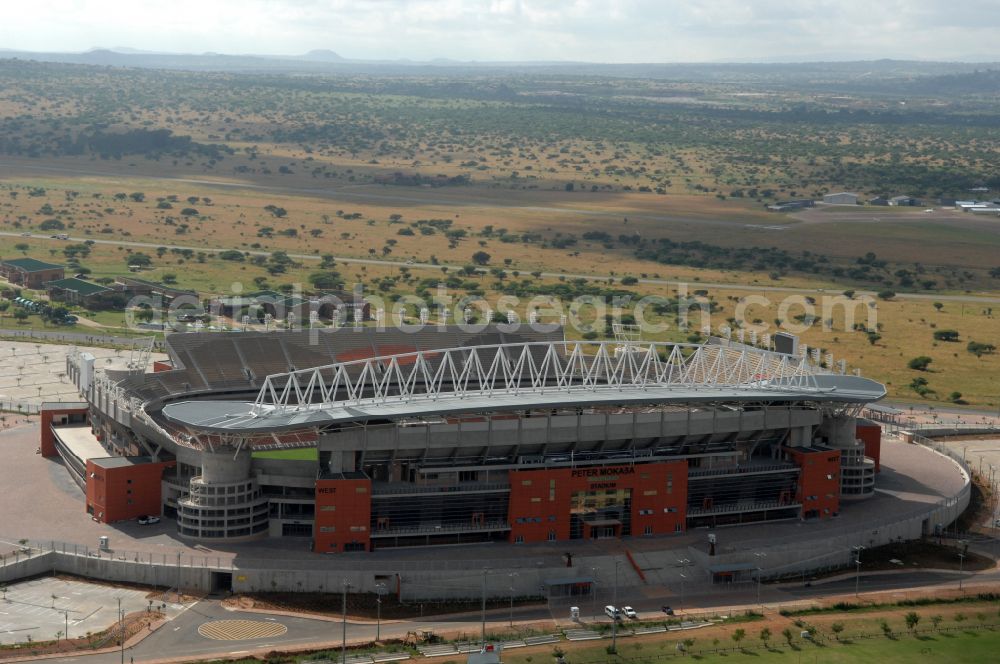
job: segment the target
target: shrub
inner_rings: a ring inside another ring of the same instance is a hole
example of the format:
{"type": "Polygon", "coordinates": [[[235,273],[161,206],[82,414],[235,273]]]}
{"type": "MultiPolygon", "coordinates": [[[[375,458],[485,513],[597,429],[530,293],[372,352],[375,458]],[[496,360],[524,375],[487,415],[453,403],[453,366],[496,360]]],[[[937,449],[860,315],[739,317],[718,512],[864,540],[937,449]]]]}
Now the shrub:
{"type": "Polygon", "coordinates": [[[938,341],[953,342],[958,342],[960,335],[958,331],[951,329],[941,329],[939,330],[935,330],[933,334],[933,338],[938,341]]]}
{"type": "Polygon", "coordinates": [[[919,356],[910,360],[907,365],[909,369],[921,371],[926,371],[931,363],[933,362],[933,359],[927,356],[919,356]]]}

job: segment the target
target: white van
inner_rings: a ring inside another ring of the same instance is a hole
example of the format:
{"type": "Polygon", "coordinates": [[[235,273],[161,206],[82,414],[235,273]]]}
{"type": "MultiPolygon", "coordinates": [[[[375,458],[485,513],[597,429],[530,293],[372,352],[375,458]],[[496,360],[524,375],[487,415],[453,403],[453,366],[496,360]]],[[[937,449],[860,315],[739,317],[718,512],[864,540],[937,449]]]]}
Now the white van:
{"type": "Polygon", "coordinates": [[[620,612],[617,608],[612,605],[607,605],[604,609],[607,616],[613,620],[620,620],[621,616],[620,612]]]}

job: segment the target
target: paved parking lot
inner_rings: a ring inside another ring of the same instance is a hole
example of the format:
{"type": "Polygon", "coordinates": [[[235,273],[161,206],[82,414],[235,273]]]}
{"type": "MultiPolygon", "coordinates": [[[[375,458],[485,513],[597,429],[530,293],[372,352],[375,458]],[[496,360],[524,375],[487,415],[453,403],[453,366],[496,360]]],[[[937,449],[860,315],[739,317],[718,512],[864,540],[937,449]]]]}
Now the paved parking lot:
{"type": "Polygon", "coordinates": [[[993,500],[988,517],[983,520],[981,526],[993,529],[1000,527],[1000,501],[997,501],[997,489],[1000,485],[1000,437],[992,438],[983,437],[975,439],[959,439],[947,441],[947,445],[959,453],[964,455],[970,468],[979,475],[986,482],[994,485],[993,500]]]}
{"type": "MultiPolygon", "coordinates": [[[[4,403],[9,410],[16,410],[15,406],[9,405],[19,403],[36,405],[44,401],[78,400],[79,396],[75,386],[68,379],[66,373],[66,355],[74,349],[72,345],[48,344],[37,342],[1,341],[0,346],[0,403],[4,403]]],[[[77,349],[91,353],[96,357],[95,368],[100,371],[125,368],[138,355],[129,350],[123,350],[82,346],[77,349]]],[[[164,359],[166,355],[154,353],[151,359],[164,359]]]]}
{"type": "MultiPolygon", "coordinates": [[[[8,588],[4,599],[0,600],[0,644],[44,640],[62,637],[67,629],[71,638],[90,632],[96,632],[107,628],[117,621],[118,602],[121,598],[121,607],[127,613],[145,610],[150,604],[146,591],[106,586],[79,581],[48,577],[12,584],[8,588]]],[[[163,609],[169,617],[177,616],[185,607],[179,604],[168,603],[163,609]]]]}

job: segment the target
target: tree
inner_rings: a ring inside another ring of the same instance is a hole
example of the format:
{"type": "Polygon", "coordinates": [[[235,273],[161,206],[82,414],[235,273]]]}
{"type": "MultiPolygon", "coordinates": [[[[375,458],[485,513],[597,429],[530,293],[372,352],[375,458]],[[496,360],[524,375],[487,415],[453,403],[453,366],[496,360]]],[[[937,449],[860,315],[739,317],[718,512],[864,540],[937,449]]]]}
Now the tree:
{"type": "Polygon", "coordinates": [[[913,632],[920,620],[920,615],[912,611],[907,613],[905,617],[905,622],[908,629],[913,632]]]}
{"type": "Polygon", "coordinates": [[[786,641],[787,645],[791,647],[793,640],[794,634],[790,628],[787,627],[782,630],[782,635],[786,641]]]}
{"type": "Polygon", "coordinates": [[[938,341],[953,342],[959,341],[960,334],[958,331],[951,329],[942,329],[938,330],[935,330],[933,334],[933,338],[938,341]]]}
{"type": "Polygon", "coordinates": [[[318,272],[310,274],[308,279],[314,288],[321,290],[335,290],[343,287],[343,280],[340,274],[334,270],[326,272],[318,272]]]}
{"type": "Polygon", "coordinates": [[[836,622],[831,625],[831,629],[834,634],[836,639],[839,641],[840,635],[844,630],[844,623],[836,622]]]}
{"type": "Polygon", "coordinates": [[[974,341],[969,341],[967,345],[967,351],[979,357],[985,354],[991,354],[996,351],[996,346],[994,344],[986,343],[982,343],[974,341]]]}
{"type": "Polygon", "coordinates": [[[741,642],[746,636],[746,631],[742,628],[737,628],[731,636],[732,639],[739,647],[741,642]]]}
{"type": "Polygon", "coordinates": [[[943,303],[939,302],[934,302],[933,305],[936,310],[940,312],[943,308],[943,303]]]}
{"type": "Polygon", "coordinates": [[[943,619],[942,615],[937,614],[930,616],[930,619],[934,628],[937,629],[943,619]]]}
{"type": "Polygon", "coordinates": [[[954,391],[949,394],[948,399],[952,402],[957,404],[962,403],[962,392],[954,391]]]}
{"type": "Polygon", "coordinates": [[[154,311],[150,308],[141,308],[136,310],[134,316],[137,321],[146,323],[151,322],[154,316],[154,311]]]}
{"type": "Polygon", "coordinates": [[[137,203],[143,202],[145,199],[145,194],[142,192],[135,192],[130,194],[129,193],[129,198],[133,201],[137,203]]]}
{"type": "Polygon", "coordinates": [[[488,264],[491,258],[490,254],[484,251],[478,251],[473,254],[471,258],[473,262],[477,265],[483,266],[488,264]]]}
{"type": "Polygon", "coordinates": [[[23,243],[19,243],[15,245],[15,249],[25,254],[30,249],[30,245],[23,243]]]}
{"type": "Polygon", "coordinates": [[[876,332],[872,331],[868,331],[866,335],[870,345],[875,345],[877,341],[878,341],[882,338],[881,335],[876,332]]]}
{"type": "Polygon", "coordinates": [[[923,377],[915,377],[909,385],[910,389],[916,392],[921,396],[925,396],[934,391],[929,388],[927,379],[923,377]]]}
{"type": "Polygon", "coordinates": [[[892,628],[885,619],[880,622],[880,627],[886,637],[889,638],[892,636],[892,628]]]}
{"type": "Polygon", "coordinates": [[[885,300],[890,300],[895,297],[896,293],[891,290],[887,289],[881,291],[877,293],[878,298],[885,300]]]}
{"type": "Polygon", "coordinates": [[[61,221],[57,219],[53,218],[44,221],[39,224],[39,229],[48,231],[51,230],[65,230],[65,224],[61,221]]]}
{"type": "Polygon", "coordinates": [[[759,639],[764,643],[766,648],[772,634],[770,628],[765,627],[760,630],[759,639]]]}
{"type": "Polygon", "coordinates": [[[28,312],[22,308],[18,308],[14,310],[13,316],[19,323],[23,323],[29,316],[28,312]]]}
{"type": "Polygon", "coordinates": [[[142,267],[147,267],[153,264],[152,258],[146,254],[139,252],[135,252],[126,256],[126,262],[128,266],[134,265],[142,267]]]}
{"type": "Polygon", "coordinates": [[[912,359],[908,362],[908,368],[913,370],[926,371],[933,360],[927,356],[919,356],[912,359]]]}

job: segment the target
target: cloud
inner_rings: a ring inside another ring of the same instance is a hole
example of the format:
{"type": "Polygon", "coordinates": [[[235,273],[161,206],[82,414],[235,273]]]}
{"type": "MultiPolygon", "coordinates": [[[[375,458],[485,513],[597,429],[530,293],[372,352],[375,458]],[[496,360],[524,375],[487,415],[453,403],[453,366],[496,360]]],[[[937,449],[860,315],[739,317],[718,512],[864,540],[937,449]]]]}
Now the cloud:
{"type": "Polygon", "coordinates": [[[0,27],[0,45],[27,50],[83,50],[97,46],[124,46],[161,51],[292,54],[319,48],[332,49],[347,57],[428,59],[443,57],[465,60],[575,60],[627,62],[714,61],[730,59],[809,58],[821,53],[844,58],[895,57],[954,58],[968,53],[970,46],[1000,54],[993,35],[1000,20],[1000,4],[992,0],[967,0],[957,12],[954,3],[937,0],[709,0],[324,0],[33,0],[30,11],[7,12],[0,27]]]}

